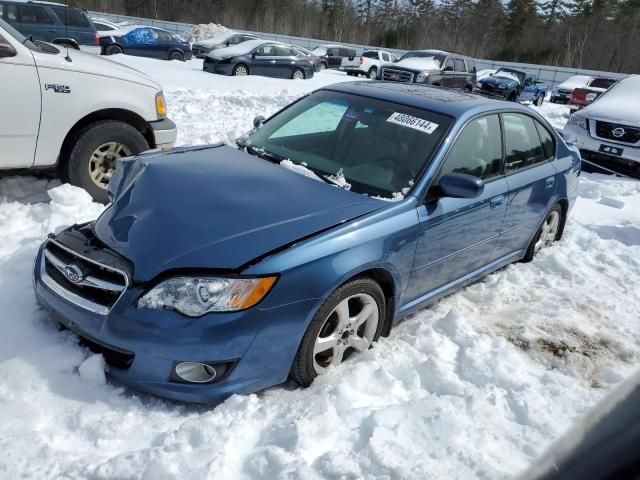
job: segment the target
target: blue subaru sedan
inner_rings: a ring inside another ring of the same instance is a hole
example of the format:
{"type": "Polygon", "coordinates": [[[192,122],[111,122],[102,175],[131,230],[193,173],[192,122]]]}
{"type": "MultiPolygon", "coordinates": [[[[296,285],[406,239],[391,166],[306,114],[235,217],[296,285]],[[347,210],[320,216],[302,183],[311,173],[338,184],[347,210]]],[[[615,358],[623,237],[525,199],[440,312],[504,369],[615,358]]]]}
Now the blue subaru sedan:
{"type": "Polygon", "coordinates": [[[128,26],[118,30],[100,32],[101,55],[123,54],[169,60],[176,60],[184,61],[192,59],[192,49],[190,43],[175,35],[163,29],[144,26],[128,26]]]}
{"type": "Polygon", "coordinates": [[[110,184],[111,203],[96,222],[74,226],[47,239],[37,254],[34,273],[37,299],[52,316],[105,356],[111,377],[137,389],[173,399],[201,403],[218,402],[235,393],[250,393],[291,379],[305,387],[322,374],[370,348],[381,336],[388,336],[401,318],[511,262],[530,261],[538,251],[559,239],[576,197],[581,158],[538,113],[525,106],[424,85],[352,82],[326,87],[298,100],[266,120],[258,117],[255,130],[238,140],[238,148],[222,145],[180,148],[166,154],[152,152],[121,161],[110,184]]]}

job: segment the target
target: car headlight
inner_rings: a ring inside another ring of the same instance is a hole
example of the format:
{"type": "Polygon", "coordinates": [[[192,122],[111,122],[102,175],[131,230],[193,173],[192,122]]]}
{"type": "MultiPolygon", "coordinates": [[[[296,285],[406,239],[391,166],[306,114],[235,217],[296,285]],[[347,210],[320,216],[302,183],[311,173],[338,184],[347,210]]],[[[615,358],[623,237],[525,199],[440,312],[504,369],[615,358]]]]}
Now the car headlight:
{"type": "Polygon", "coordinates": [[[417,75],[416,80],[416,82],[421,83],[425,82],[428,77],[428,72],[421,72],[417,75]]]}
{"type": "Polygon", "coordinates": [[[158,120],[159,119],[165,118],[167,113],[166,110],[166,104],[164,96],[162,91],[159,92],[155,94],[155,106],[158,120]]]}
{"type": "Polygon", "coordinates": [[[210,312],[226,312],[243,310],[252,307],[262,300],[275,284],[277,277],[243,278],[206,277],[174,277],[161,282],[140,298],[138,302],[138,308],[164,309],[163,308],[175,310],[190,317],[198,317],[210,312]]]}
{"type": "Polygon", "coordinates": [[[570,124],[575,125],[581,128],[586,130],[588,128],[587,119],[579,114],[575,113],[570,116],[569,121],[570,124]]]}

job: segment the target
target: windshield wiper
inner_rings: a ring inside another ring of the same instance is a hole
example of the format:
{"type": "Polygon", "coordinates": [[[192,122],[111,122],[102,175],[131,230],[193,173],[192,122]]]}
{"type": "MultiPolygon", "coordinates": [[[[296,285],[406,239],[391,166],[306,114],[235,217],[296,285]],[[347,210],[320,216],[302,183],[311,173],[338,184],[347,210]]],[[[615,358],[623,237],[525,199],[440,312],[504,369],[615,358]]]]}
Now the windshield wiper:
{"type": "Polygon", "coordinates": [[[246,152],[250,154],[271,162],[278,164],[287,158],[258,148],[256,148],[245,144],[237,143],[241,148],[245,149],[246,152]]]}

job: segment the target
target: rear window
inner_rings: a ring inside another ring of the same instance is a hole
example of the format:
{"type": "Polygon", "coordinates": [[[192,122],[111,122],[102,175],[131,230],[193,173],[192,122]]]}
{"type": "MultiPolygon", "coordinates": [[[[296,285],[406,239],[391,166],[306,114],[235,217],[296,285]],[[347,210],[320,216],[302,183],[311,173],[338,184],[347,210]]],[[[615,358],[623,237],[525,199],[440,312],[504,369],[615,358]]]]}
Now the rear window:
{"type": "Polygon", "coordinates": [[[17,18],[18,14],[17,7],[16,5],[0,5],[0,18],[1,18],[8,22],[17,22],[17,18]]]}
{"type": "Polygon", "coordinates": [[[25,5],[19,7],[20,15],[20,23],[37,24],[53,24],[53,20],[49,16],[47,12],[41,7],[29,5],[25,5]]]}
{"type": "Polygon", "coordinates": [[[89,20],[84,11],[75,8],[71,8],[60,6],[51,6],[50,8],[54,11],[59,18],[62,23],[68,26],[73,27],[89,27],[90,25],[89,20]]]}
{"type": "Polygon", "coordinates": [[[591,82],[589,86],[595,88],[600,88],[607,89],[613,85],[617,80],[613,79],[600,78],[596,78],[591,82]]]}
{"type": "Polygon", "coordinates": [[[362,57],[370,58],[374,59],[378,59],[378,52],[372,51],[367,51],[369,52],[364,52],[362,55],[362,57]]]}

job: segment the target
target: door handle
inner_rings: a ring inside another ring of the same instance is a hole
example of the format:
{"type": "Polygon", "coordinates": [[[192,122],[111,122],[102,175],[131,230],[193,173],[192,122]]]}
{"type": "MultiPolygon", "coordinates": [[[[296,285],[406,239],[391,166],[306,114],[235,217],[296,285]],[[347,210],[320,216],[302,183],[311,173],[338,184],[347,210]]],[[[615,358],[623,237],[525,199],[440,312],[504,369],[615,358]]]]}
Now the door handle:
{"type": "Polygon", "coordinates": [[[553,177],[548,177],[545,181],[546,187],[547,189],[553,187],[553,186],[555,182],[555,178],[553,177]]]}
{"type": "Polygon", "coordinates": [[[504,200],[504,196],[502,195],[495,197],[490,200],[490,208],[493,209],[497,208],[498,207],[502,204],[504,200]]]}
{"type": "Polygon", "coordinates": [[[271,60],[270,63],[275,64],[276,62],[276,60],[271,60]]]}

